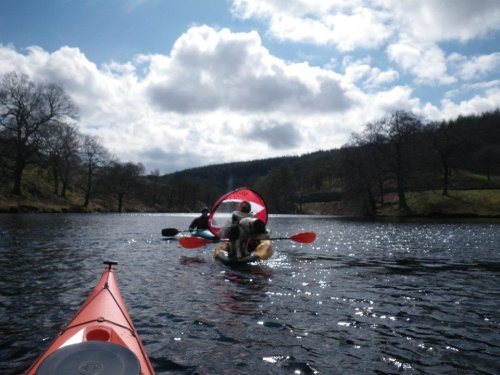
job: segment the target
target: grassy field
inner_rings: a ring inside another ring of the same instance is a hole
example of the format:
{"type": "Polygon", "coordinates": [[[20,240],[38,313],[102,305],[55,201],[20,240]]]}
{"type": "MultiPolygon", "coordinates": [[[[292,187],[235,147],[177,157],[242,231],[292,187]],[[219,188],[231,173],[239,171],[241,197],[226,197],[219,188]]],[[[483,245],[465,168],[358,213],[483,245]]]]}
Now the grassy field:
{"type": "Polygon", "coordinates": [[[460,191],[450,191],[447,197],[435,192],[411,193],[409,202],[410,206],[417,214],[424,215],[460,215],[483,216],[500,216],[500,190],[464,190],[460,191]]]}
{"type": "MultiPolygon", "coordinates": [[[[448,196],[443,196],[441,190],[432,190],[420,192],[410,192],[406,193],[407,203],[411,210],[403,215],[399,210],[397,194],[393,193],[385,195],[385,203],[377,208],[377,216],[382,217],[417,216],[418,217],[483,217],[500,218],[500,189],[477,189],[475,190],[450,190],[448,196]]],[[[359,212],[345,207],[341,202],[319,202],[317,203],[309,203],[301,205],[302,212],[308,214],[344,215],[349,216],[359,216],[359,212]]]]}
{"type": "MultiPolygon", "coordinates": [[[[411,211],[411,215],[417,216],[434,217],[500,217],[500,189],[482,189],[480,190],[450,190],[448,196],[443,196],[441,191],[435,191],[411,192],[406,195],[408,205],[411,211]]],[[[399,216],[397,199],[385,203],[380,209],[378,213],[381,216],[399,216]]]]}

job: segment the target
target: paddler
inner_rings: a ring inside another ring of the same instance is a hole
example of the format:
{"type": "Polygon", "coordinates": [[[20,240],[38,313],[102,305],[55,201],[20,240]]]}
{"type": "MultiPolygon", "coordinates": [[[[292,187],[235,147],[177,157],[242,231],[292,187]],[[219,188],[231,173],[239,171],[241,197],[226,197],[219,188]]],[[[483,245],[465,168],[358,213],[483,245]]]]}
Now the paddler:
{"type": "Polygon", "coordinates": [[[209,212],[207,207],[203,207],[201,211],[201,215],[193,220],[189,227],[189,231],[199,231],[208,229],[208,212],[209,212]]]}

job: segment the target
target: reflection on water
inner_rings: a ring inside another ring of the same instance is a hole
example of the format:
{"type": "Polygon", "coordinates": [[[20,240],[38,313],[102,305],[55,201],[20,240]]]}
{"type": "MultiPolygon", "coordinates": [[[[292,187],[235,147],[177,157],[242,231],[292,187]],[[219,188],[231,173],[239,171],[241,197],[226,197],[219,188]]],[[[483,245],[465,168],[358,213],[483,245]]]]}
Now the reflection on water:
{"type": "Polygon", "coordinates": [[[356,221],[322,217],[272,216],[269,222],[274,235],[285,237],[297,232],[314,230],[319,235],[316,243],[304,245],[285,240],[274,243],[275,255],[266,262],[231,269],[212,260],[211,246],[190,250],[182,249],[175,240],[164,241],[160,229],[167,227],[186,228],[193,216],[128,214],[116,215],[39,214],[35,215],[0,215],[0,374],[21,374],[76,311],[100,276],[103,260],[116,259],[118,283],[140,336],[158,374],[363,374],[367,373],[472,374],[500,374],[500,282],[500,222],[398,222],[356,221]]]}

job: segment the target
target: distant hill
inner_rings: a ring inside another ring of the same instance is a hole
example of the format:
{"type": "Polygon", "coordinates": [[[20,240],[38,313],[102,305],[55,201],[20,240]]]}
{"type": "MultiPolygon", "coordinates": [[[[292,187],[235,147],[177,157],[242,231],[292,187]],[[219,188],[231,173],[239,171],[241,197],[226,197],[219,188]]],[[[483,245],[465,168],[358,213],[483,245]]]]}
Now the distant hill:
{"type": "Polygon", "coordinates": [[[225,191],[229,191],[237,187],[246,186],[254,183],[259,178],[267,175],[272,169],[280,167],[287,164],[295,164],[301,157],[277,157],[266,159],[209,165],[208,166],[192,168],[176,172],[163,176],[164,181],[174,182],[179,179],[187,178],[200,179],[219,190],[225,191]]]}
{"type": "MultiPolygon", "coordinates": [[[[280,212],[297,212],[295,204],[311,200],[315,201],[331,200],[333,196],[330,192],[340,190],[340,185],[332,184],[332,163],[339,151],[334,149],[327,151],[322,151],[295,157],[281,157],[243,162],[227,163],[189,169],[162,176],[163,183],[185,189],[193,195],[199,195],[202,201],[208,205],[226,192],[239,187],[248,187],[256,189],[263,195],[271,209],[280,212]]],[[[334,198],[338,200],[338,193],[334,198]]]]}

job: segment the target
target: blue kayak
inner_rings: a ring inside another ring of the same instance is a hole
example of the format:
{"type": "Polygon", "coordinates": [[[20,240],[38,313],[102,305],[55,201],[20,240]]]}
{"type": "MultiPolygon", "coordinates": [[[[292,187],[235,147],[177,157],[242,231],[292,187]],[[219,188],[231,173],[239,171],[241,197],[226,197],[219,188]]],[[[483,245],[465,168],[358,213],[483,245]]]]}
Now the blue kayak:
{"type": "Polygon", "coordinates": [[[191,232],[191,236],[196,237],[205,238],[203,239],[213,240],[217,239],[217,238],[210,230],[206,229],[204,230],[199,230],[191,232]]]}

